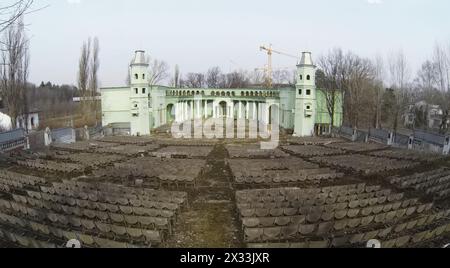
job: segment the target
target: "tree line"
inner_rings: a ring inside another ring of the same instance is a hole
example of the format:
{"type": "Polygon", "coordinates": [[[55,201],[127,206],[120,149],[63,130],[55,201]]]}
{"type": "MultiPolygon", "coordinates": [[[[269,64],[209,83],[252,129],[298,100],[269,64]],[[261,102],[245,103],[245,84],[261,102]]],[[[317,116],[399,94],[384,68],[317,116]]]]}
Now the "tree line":
{"type": "Polygon", "coordinates": [[[318,61],[317,86],[325,91],[328,113],[333,116],[336,101],[335,94],[341,91],[344,95],[344,124],[352,127],[373,128],[385,127],[396,131],[400,128],[406,114],[413,113],[414,128],[427,128],[424,112],[413,105],[421,100],[431,104],[437,105],[443,110],[442,122],[439,130],[444,133],[448,131],[448,114],[450,107],[450,83],[449,79],[450,63],[450,45],[436,43],[434,50],[431,55],[422,65],[414,76],[407,58],[401,50],[383,57],[379,55],[372,59],[361,57],[350,51],[346,52],[339,48],[334,49],[319,57],[318,61]]]}

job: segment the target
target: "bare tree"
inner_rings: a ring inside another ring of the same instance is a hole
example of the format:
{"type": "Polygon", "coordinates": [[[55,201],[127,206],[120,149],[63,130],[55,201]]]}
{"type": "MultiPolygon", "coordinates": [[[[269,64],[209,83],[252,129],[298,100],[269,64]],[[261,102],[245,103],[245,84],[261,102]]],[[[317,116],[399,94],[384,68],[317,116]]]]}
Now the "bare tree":
{"type": "Polygon", "coordinates": [[[245,88],[249,86],[250,84],[250,80],[246,71],[241,70],[239,71],[235,71],[230,73],[225,76],[225,87],[223,88],[232,88],[230,89],[239,88],[245,88]]]}
{"type": "Polygon", "coordinates": [[[292,78],[291,73],[292,72],[286,69],[278,69],[273,72],[273,84],[277,85],[281,85],[290,84],[291,78],[292,78]]]}
{"type": "Polygon", "coordinates": [[[220,81],[222,74],[220,67],[213,67],[209,69],[206,76],[206,83],[208,88],[219,88],[220,82],[220,81]]]}
{"type": "Polygon", "coordinates": [[[164,61],[160,61],[156,59],[150,60],[152,59],[147,59],[150,65],[149,70],[149,81],[150,85],[155,85],[165,80],[169,77],[169,65],[164,61]]]}
{"type": "Polygon", "coordinates": [[[417,76],[415,82],[420,89],[428,93],[432,93],[431,92],[436,89],[440,86],[440,82],[438,66],[433,62],[432,62],[428,60],[427,61],[423,63],[420,70],[418,71],[417,76]]]}
{"type": "Polygon", "coordinates": [[[191,88],[200,88],[204,87],[206,81],[205,80],[205,75],[201,73],[188,73],[184,81],[186,87],[191,88]]]}
{"type": "Polygon", "coordinates": [[[264,73],[257,69],[249,73],[249,80],[252,85],[262,85],[265,81],[264,73]]]}
{"type": "Polygon", "coordinates": [[[81,55],[79,60],[78,81],[78,87],[81,92],[81,108],[84,120],[86,120],[89,114],[88,107],[89,87],[90,73],[91,75],[90,69],[91,47],[91,40],[89,37],[88,41],[83,43],[81,51],[81,55]]]}
{"type": "Polygon", "coordinates": [[[448,55],[446,55],[446,52],[444,47],[438,43],[436,43],[434,50],[433,60],[435,65],[438,77],[439,89],[442,91],[447,91],[449,88],[449,83],[448,79],[449,77],[448,72],[450,67],[448,64],[448,55]]]}
{"type": "Polygon", "coordinates": [[[327,111],[330,117],[331,121],[331,126],[334,126],[334,122],[335,116],[337,96],[343,90],[343,86],[342,75],[344,72],[344,55],[341,49],[336,48],[327,54],[322,56],[318,58],[318,63],[320,70],[317,74],[317,81],[318,85],[324,92],[326,100],[327,111]]]}
{"type": "Polygon", "coordinates": [[[16,120],[19,116],[26,116],[28,112],[28,107],[26,95],[29,62],[28,45],[28,41],[25,32],[24,24],[22,20],[19,21],[10,25],[5,32],[2,48],[1,59],[0,88],[2,97],[8,109],[12,122],[13,129],[17,127],[16,120]]]}
{"type": "Polygon", "coordinates": [[[93,43],[91,52],[92,56],[90,60],[90,65],[89,70],[90,74],[89,81],[89,88],[91,95],[92,96],[96,96],[96,95],[98,88],[98,71],[100,66],[99,53],[100,49],[99,45],[99,41],[97,37],[95,37],[93,43]]]}
{"type": "Polygon", "coordinates": [[[20,0],[9,3],[0,4],[0,33],[3,32],[15,23],[21,20],[21,19],[27,12],[32,7],[34,0],[20,0]]]}
{"type": "Polygon", "coordinates": [[[90,103],[91,109],[95,110],[94,111],[95,120],[97,123],[97,112],[99,108],[98,106],[98,102],[96,99],[98,92],[99,83],[98,78],[98,71],[100,66],[99,53],[100,52],[99,41],[97,37],[95,37],[93,43],[91,55],[92,53],[92,56],[90,61],[90,65],[89,72],[90,70],[89,84],[89,88],[91,100],[90,103]]]}
{"type": "Polygon", "coordinates": [[[401,50],[396,53],[392,54],[389,59],[389,69],[391,81],[392,88],[395,92],[396,104],[394,108],[394,115],[393,129],[396,133],[398,129],[398,124],[399,116],[409,102],[408,97],[409,93],[407,88],[410,77],[410,72],[406,58],[403,52],[401,50]]]}
{"type": "Polygon", "coordinates": [[[381,55],[377,55],[374,60],[375,74],[374,88],[375,92],[375,110],[376,108],[375,117],[375,128],[381,128],[382,108],[381,110],[383,94],[384,86],[384,79],[385,75],[384,62],[383,58],[381,55]]]}
{"type": "Polygon", "coordinates": [[[344,85],[346,89],[346,94],[345,94],[347,105],[346,104],[347,112],[347,119],[350,124],[355,127],[359,126],[361,115],[364,115],[364,110],[370,114],[373,107],[374,106],[368,105],[373,98],[373,96],[368,95],[372,87],[374,78],[374,67],[370,59],[362,58],[350,52],[345,57],[345,63],[344,71],[347,76],[348,73],[348,80],[346,77],[344,85]]]}

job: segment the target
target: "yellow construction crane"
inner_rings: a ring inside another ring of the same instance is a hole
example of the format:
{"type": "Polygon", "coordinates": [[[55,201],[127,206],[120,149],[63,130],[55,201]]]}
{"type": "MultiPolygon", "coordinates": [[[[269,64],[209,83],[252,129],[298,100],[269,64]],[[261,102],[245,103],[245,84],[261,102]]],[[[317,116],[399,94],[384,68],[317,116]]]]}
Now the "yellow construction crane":
{"type": "Polygon", "coordinates": [[[266,81],[269,88],[272,88],[273,86],[273,74],[272,57],[273,53],[274,53],[297,59],[298,61],[299,57],[286,53],[275,50],[272,48],[272,44],[271,43],[268,47],[266,46],[260,46],[260,50],[262,51],[266,51],[268,56],[268,63],[266,67],[266,81]]]}

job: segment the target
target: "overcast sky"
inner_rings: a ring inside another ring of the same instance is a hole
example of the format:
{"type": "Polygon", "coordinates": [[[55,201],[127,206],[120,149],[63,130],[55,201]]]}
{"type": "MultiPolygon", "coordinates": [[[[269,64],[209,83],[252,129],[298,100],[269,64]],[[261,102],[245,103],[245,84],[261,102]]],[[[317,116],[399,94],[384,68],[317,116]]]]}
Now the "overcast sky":
{"type": "MultiPolygon", "coordinates": [[[[43,80],[58,83],[76,84],[77,64],[82,42],[90,36],[98,36],[101,48],[100,56],[101,62],[100,78],[102,86],[119,86],[125,83],[128,62],[136,49],[144,49],[153,57],[167,61],[171,67],[179,63],[182,73],[206,71],[210,66],[221,66],[226,72],[235,69],[252,69],[266,65],[267,58],[259,49],[260,45],[272,43],[274,48],[292,54],[299,54],[304,50],[311,50],[315,57],[335,47],[351,50],[363,56],[373,57],[378,53],[384,55],[403,48],[414,70],[430,55],[436,41],[450,41],[450,0],[270,0],[69,0],[37,0],[37,7],[49,4],[48,8],[27,17],[28,33],[31,37],[31,82],[38,83],[43,80]]],[[[295,66],[295,59],[274,55],[274,67],[295,66]]]]}

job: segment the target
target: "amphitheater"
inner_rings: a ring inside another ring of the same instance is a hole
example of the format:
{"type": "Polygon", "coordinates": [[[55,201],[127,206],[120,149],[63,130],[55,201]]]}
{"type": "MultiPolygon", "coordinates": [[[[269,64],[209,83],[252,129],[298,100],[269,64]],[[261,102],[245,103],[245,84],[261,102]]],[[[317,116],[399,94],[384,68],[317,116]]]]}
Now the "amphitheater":
{"type": "Polygon", "coordinates": [[[37,152],[16,152],[0,159],[0,247],[65,247],[68,240],[77,239],[84,248],[104,248],[213,248],[315,248],[366,247],[369,240],[377,239],[384,248],[442,247],[450,242],[450,160],[444,157],[397,149],[374,143],[352,143],[336,138],[301,138],[283,137],[277,150],[261,150],[257,140],[177,140],[163,134],[158,134],[151,137],[109,137],[71,144],[53,144],[48,150],[37,152]]]}

